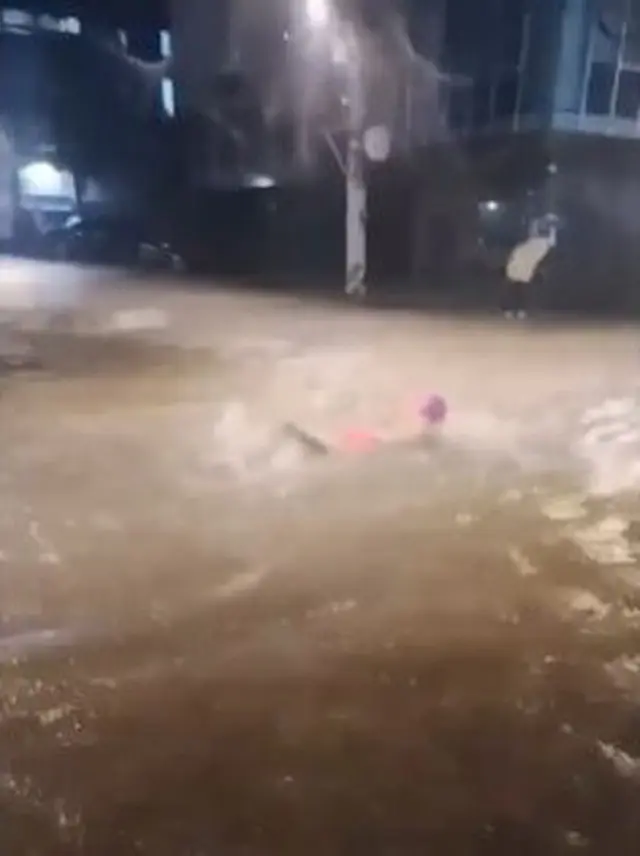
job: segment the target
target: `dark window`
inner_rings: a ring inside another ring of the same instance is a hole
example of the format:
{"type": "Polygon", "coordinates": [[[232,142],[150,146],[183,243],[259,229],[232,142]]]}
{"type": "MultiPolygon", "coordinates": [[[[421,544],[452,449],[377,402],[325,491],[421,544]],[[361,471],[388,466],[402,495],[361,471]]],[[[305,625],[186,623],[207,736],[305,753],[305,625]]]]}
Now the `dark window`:
{"type": "Polygon", "coordinates": [[[518,77],[515,73],[503,77],[499,82],[496,89],[495,108],[495,115],[497,119],[503,119],[510,118],[515,114],[518,94],[518,77]]]}
{"type": "Polygon", "coordinates": [[[522,41],[525,13],[525,4],[520,0],[502,0],[499,4],[499,13],[497,26],[500,36],[500,50],[499,61],[505,65],[515,67],[519,64],[522,47],[522,41]]]}
{"type": "Polygon", "coordinates": [[[598,64],[602,63],[612,64],[616,62],[620,50],[622,30],[622,21],[619,15],[615,15],[600,14],[597,18],[596,22],[592,31],[593,42],[592,46],[593,52],[593,59],[598,64]]]}
{"type": "Polygon", "coordinates": [[[636,66],[640,64],[640,22],[632,20],[629,28],[627,32],[627,37],[625,41],[623,56],[623,63],[636,66]]]}
{"type": "Polygon", "coordinates": [[[489,124],[491,120],[491,88],[490,84],[478,81],[473,87],[473,94],[472,123],[474,127],[481,128],[489,124]]]}
{"type": "Polygon", "coordinates": [[[466,130],[470,128],[472,119],[472,93],[470,87],[457,86],[452,88],[449,95],[449,126],[455,130],[466,130]]]}
{"type": "Polygon", "coordinates": [[[595,115],[608,115],[610,111],[610,103],[615,77],[615,66],[611,64],[597,62],[592,64],[588,87],[587,100],[587,113],[595,115]]]}
{"type": "Polygon", "coordinates": [[[619,86],[616,107],[616,115],[620,117],[637,120],[640,114],[640,72],[633,70],[626,70],[621,72],[619,82],[619,86]]]}
{"type": "Polygon", "coordinates": [[[522,91],[520,109],[520,114],[528,116],[538,114],[542,112],[539,82],[530,75],[525,75],[522,84],[522,91]]]}
{"type": "Polygon", "coordinates": [[[478,0],[457,0],[457,2],[445,3],[445,39],[449,52],[460,62],[464,68],[468,68],[478,53],[479,46],[478,42],[480,38],[486,34],[486,23],[487,15],[478,0]]]}
{"type": "Polygon", "coordinates": [[[128,34],[128,50],[131,55],[145,61],[153,62],[160,61],[162,58],[160,51],[160,44],[158,32],[151,30],[145,31],[133,31],[128,34]]]}

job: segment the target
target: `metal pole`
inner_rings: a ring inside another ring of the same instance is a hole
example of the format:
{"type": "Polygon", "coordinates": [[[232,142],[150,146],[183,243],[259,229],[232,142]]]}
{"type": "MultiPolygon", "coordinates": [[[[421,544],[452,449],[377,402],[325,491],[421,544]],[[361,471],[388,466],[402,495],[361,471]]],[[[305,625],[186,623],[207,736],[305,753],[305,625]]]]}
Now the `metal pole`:
{"type": "Polygon", "coordinates": [[[528,11],[523,18],[521,41],[521,48],[518,63],[517,73],[518,77],[516,99],[513,121],[513,131],[519,131],[521,127],[522,112],[524,93],[531,42],[531,35],[532,13],[528,11]]]}
{"type": "Polygon", "coordinates": [[[367,292],[367,192],[365,170],[365,155],[363,143],[364,126],[366,118],[366,98],[362,73],[362,67],[357,43],[352,39],[350,45],[347,67],[347,91],[349,122],[345,177],[345,209],[346,213],[345,232],[345,289],[348,296],[359,298],[365,297],[367,292]]]}
{"type": "Polygon", "coordinates": [[[596,21],[592,12],[589,16],[589,34],[584,64],[582,88],[580,102],[580,111],[578,121],[578,130],[582,130],[584,126],[588,108],[589,92],[594,54],[595,52],[596,28],[596,21]]]}
{"type": "Polygon", "coordinates": [[[609,126],[615,120],[620,84],[620,79],[626,46],[628,26],[628,22],[625,20],[622,26],[619,38],[619,42],[616,60],[616,67],[613,87],[611,92],[609,110],[609,126]]]}

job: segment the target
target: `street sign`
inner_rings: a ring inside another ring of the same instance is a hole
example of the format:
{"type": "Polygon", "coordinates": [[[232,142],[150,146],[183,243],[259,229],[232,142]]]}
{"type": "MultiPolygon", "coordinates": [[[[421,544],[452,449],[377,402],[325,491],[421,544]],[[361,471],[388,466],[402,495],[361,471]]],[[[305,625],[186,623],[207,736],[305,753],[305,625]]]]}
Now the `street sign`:
{"type": "Polygon", "coordinates": [[[391,139],[389,130],[384,125],[378,125],[367,128],[363,136],[363,143],[365,152],[370,161],[377,162],[383,162],[387,160],[390,154],[391,146],[391,139]]]}

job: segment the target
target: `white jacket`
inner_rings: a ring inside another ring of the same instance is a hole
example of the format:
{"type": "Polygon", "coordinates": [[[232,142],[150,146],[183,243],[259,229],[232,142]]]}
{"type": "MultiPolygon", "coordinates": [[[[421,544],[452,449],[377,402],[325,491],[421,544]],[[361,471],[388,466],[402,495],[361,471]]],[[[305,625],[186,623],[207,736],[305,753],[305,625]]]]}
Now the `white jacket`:
{"type": "Polygon", "coordinates": [[[555,244],[554,238],[550,237],[534,236],[518,244],[512,251],[507,262],[506,271],[507,279],[513,282],[528,283],[533,279],[539,266],[555,244]]]}

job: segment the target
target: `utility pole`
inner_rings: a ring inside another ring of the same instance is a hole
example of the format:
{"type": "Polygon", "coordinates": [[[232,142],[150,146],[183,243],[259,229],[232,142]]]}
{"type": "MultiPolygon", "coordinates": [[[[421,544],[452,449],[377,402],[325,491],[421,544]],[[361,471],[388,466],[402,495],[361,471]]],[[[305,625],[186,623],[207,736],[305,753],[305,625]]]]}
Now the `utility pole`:
{"type": "Polygon", "coordinates": [[[360,299],[367,295],[367,207],[365,125],[367,117],[366,90],[360,46],[351,25],[337,24],[330,0],[308,0],[303,4],[295,0],[292,5],[296,50],[302,49],[300,67],[305,68],[302,87],[302,122],[300,126],[301,142],[308,143],[307,110],[314,108],[308,104],[309,81],[316,79],[313,61],[334,63],[344,76],[345,84],[344,96],[347,113],[347,141],[346,154],[341,153],[330,133],[325,133],[325,137],[345,177],[345,290],[347,295],[360,299]]]}
{"type": "Polygon", "coordinates": [[[348,116],[348,133],[345,171],[345,289],[348,296],[360,299],[365,297],[367,292],[367,206],[366,161],[364,143],[364,136],[366,117],[366,94],[364,85],[362,64],[357,44],[351,35],[346,63],[347,79],[346,93],[348,116]]]}

